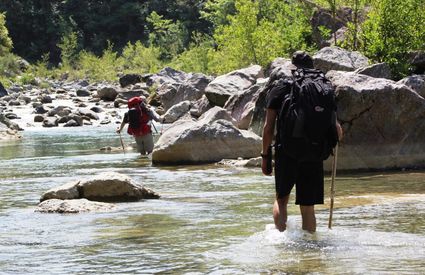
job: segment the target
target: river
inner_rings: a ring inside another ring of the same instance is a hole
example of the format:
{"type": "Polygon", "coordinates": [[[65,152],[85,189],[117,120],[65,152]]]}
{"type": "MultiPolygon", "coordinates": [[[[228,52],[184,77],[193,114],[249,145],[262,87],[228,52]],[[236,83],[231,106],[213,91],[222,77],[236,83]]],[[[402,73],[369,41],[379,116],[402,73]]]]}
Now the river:
{"type": "MultiPolygon", "coordinates": [[[[31,128],[25,131],[23,140],[0,142],[0,274],[148,274],[161,273],[186,274],[425,274],[425,171],[348,174],[337,173],[333,230],[327,230],[328,205],[317,206],[318,232],[312,235],[304,233],[300,228],[300,215],[292,197],[289,207],[288,231],[280,233],[273,229],[271,211],[274,195],[273,178],[262,176],[260,169],[227,167],[213,165],[161,167],[152,166],[148,158],[140,158],[137,153],[104,153],[98,149],[104,146],[120,146],[119,140],[112,127],[60,128],[50,129],[31,128]],[[46,214],[33,212],[42,193],[51,188],[84,177],[106,171],[113,171],[126,174],[162,195],[161,199],[118,204],[115,210],[102,213],[68,214],[46,214]]],[[[330,178],[326,177],[326,195],[328,199],[330,178]]],[[[127,144],[132,140],[128,137],[124,137],[127,144]]]]}

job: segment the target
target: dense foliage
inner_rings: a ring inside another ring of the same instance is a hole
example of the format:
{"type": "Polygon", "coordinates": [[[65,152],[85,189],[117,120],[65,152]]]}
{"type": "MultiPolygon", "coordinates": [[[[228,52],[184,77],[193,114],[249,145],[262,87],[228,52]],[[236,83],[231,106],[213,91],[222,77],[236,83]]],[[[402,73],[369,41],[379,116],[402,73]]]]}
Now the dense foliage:
{"type": "MultiPolygon", "coordinates": [[[[167,1],[157,0],[60,0],[45,1],[29,0],[1,0],[0,5],[0,65],[3,69],[0,73],[0,78],[15,80],[19,72],[18,55],[34,64],[20,77],[20,81],[30,81],[37,76],[83,78],[115,81],[120,73],[132,72],[141,73],[154,72],[167,65],[183,70],[213,74],[223,73],[252,64],[266,65],[277,56],[285,57],[297,49],[316,50],[318,45],[313,42],[310,18],[315,8],[322,7],[329,9],[333,17],[337,16],[338,9],[344,6],[353,9],[348,25],[348,34],[344,42],[338,45],[348,49],[361,51],[375,62],[385,61],[391,65],[398,76],[408,73],[408,55],[412,51],[425,49],[425,0],[286,0],[171,0],[167,1]]],[[[324,27],[319,30],[328,36],[330,31],[324,27]]]]}

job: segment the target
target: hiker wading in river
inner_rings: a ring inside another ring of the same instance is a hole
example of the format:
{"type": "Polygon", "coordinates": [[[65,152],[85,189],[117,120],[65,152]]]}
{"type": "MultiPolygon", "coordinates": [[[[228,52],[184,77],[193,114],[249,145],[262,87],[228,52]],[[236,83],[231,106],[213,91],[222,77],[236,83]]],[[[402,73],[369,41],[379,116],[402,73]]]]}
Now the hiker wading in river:
{"type": "Polygon", "coordinates": [[[296,51],[291,59],[296,68],[292,71],[293,77],[271,80],[268,84],[268,92],[266,102],[266,116],[263,130],[262,167],[263,174],[272,175],[271,159],[273,154],[271,150],[276,120],[277,120],[277,128],[275,140],[275,177],[276,199],[273,206],[273,217],[276,228],[280,231],[286,230],[287,216],[287,205],[292,188],[296,185],[296,198],[295,203],[300,206],[302,221],[302,229],[312,233],[316,231],[316,221],[314,204],[324,204],[324,185],[323,160],[327,159],[338,142],[342,137],[342,129],[336,119],[336,108],[334,88],[321,71],[314,70],[312,58],[306,52],[296,51]]]}
{"type": "Polygon", "coordinates": [[[142,155],[150,154],[153,150],[154,146],[153,137],[151,127],[151,119],[159,122],[164,120],[151,108],[148,108],[145,103],[143,98],[139,97],[134,97],[128,100],[128,106],[129,110],[125,114],[121,125],[117,128],[116,132],[120,134],[122,130],[127,123],[129,124],[128,128],[127,133],[135,138],[136,143],[138,152],[142,155]]]}

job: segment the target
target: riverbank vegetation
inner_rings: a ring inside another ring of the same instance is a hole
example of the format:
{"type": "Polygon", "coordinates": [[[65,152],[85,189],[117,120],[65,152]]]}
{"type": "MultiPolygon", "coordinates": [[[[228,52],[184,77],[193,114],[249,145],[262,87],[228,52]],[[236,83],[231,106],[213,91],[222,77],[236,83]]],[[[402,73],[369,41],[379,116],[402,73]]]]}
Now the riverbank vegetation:
{"type": "MultiPolygon", "coordinates": [[[[286,57],[294,51],[301,49],[313,52],[321,46],[314,38],[316,31],[311,23],[312,14],[319,9],[327,9],[333,18],[334,25],[343,19],[346,30],[343,40],[334,39],[334,43],[341,47],[362,52],[373,62],[388,62],[397,78],[409,73],[409,59],[412,52],[425,50],[425,0],[292,0],[288,1],[274,0],[210,0],[206,1],[184,0],[167,1],[151,0],[145,1],[131,0],[87,1],[76,0],[58,1],[0,1],[0,81],[7,86],[13,82],[32,83],[38,78],[74,79],[85,78],[97,81],[116,81],[119,75],[125,73],[153,73],[167,65],[187,72],[202,72],[208,74],[220,74],[252,64],[266,65],[277,57],[286,57]],[[348,8],[345,18],[341,18],[341,12],[348,8]]],[[[319,30],[321,36],[331,40],[336,28],[321,26],[319,30]]]]}

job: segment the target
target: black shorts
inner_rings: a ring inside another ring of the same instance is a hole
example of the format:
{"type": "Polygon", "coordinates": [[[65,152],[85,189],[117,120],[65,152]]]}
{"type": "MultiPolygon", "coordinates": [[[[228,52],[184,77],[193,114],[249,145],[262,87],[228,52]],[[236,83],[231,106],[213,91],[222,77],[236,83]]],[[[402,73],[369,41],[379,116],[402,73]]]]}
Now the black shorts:
{"type": "Polygon", "coordinates": [[[285,155],[277,153],[275,161],[275,180],[276,194],[277,198],[281,198],[290,194],[295,183],[296,185],[296,199],[295,203],[298,205],[307,205],[324,204],[324,184],[323,161],[315,162],[300,162],[285,155]]]}

